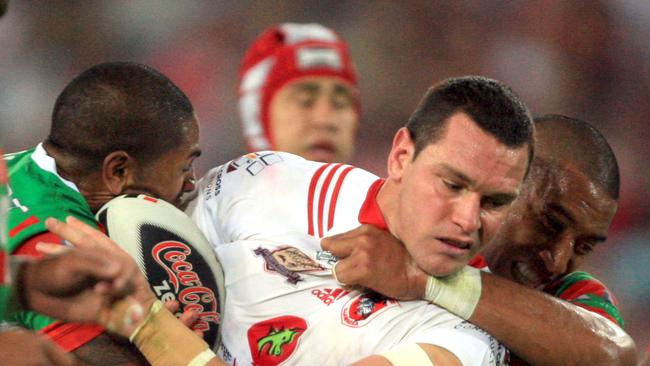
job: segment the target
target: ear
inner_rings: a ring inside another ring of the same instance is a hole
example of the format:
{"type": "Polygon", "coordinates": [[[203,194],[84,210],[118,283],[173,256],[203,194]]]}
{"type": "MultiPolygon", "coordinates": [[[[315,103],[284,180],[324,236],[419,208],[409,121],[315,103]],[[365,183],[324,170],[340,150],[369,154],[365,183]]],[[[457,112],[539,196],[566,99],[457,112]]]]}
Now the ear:
{"type": "Polygon", "coordinates": [[[415,145],[406,127],[401,127],[396,133],[394,137],[391,150],[389,154],[387,163],[388,179],[400,181],[405,169],[410,165],[413,160],[415,145]]]}
{"type": "Polygon", "coordinates": [[[135,165],[136,163],[135,159],[126,152],[121,150],[112,152],[104,158],[102,170],[102,179],[105,186],[112,195],[118,195],[122,193],[129,182],[133,180],[132,176],[136,169],[135,165]]]}

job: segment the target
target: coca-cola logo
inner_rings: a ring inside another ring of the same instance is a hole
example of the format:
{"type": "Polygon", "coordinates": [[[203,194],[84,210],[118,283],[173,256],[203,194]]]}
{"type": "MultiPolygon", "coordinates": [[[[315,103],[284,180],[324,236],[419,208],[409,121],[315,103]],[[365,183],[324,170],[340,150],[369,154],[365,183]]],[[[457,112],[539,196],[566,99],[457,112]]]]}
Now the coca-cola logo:
{"type": "Polygon", "coordinates": [[[189,245],[188,241],[165,229],[152,225],[146,224],[141,226],[140,230],[143,253],[150,253],[150,256],[144,256],[145,271],[152,290],[161,301],[177,300],[181,305],[180,312],[191,310],[198,312],[199,319],[193,328],[204,331],[204,339],[212,346],[216,343],[218,335],[218,325],[220,321],[220,314],[217,282],[212,270],[201,255],[189,245]]]}

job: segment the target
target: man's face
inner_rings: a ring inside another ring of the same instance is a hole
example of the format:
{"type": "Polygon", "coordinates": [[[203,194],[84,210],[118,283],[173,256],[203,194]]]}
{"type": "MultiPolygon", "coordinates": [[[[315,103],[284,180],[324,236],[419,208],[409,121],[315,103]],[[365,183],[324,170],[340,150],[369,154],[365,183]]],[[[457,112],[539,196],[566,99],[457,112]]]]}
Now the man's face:
{"type": "Polygon", "coordinates": [[[332,77],[305,77],[289,83],[278,90],[271,100],[269,109],[270,127],[271,138],[276,150],[288,152],[299,155],[309,160],[328,162],[342,162],[349,161],[353,153],[354,145],[359,123],[359,116],[355,107],[357,100],[357,93],[355,87],[340,79],[332,77]]]}
{"type": "Polygon", "coordinates": [[[492,272],[531,288],[538,288],[547,284],[555,279],[576,269],[597,244],[605,241],[608,228],[617,208],[617,203],[600,188],[583,175],[566,163],[549,162],[541,158],[536,158],[521,195],[514,203],[503,224],[495,237],[485,249],[484,255],[492,272]]]}
{"type": "Polygon", "coordinates": [[[413,143],[409,136],[404,143],[404,152],[396,154],[393,160],[394,151],[400,151],[397,137],[389,161],[389,181],[394,180],[399,187],[393,218],[388,218],[390,230],[401,240],[420,268],[433,275],[444,276],[455,272],[467,263],[481,247],[486,238],[493,234],[502,220],[508,208],[517,195],[527,167],[528,151],[526,146],[515,149],[508,148],[492,136],[483,131],[465,113],[456,113],[449,118],[440,140],[426,146],[413,161],[413,143]]]}
{"type": "Polygon", "coordinates": [[[181,203],[181,195],[195,189],[193,162],[201,153],[198,142],[199,136],[198,123],[194,120],[186,124],[185,141],[177,148],[168,152],[157,160],[148,164],[135,174],[132,182],[127,187],[124,193],[140,193],[144,192],[171,203],[178,207],[181,203]]]}

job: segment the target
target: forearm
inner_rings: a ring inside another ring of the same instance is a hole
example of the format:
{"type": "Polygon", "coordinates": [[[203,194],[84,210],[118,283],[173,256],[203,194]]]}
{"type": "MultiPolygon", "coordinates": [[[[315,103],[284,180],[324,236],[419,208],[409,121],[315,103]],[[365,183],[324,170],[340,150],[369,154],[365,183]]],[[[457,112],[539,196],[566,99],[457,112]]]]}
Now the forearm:
{"type": "Polygon", "coordinates": [[[209,348],[206,342],[183,324],[161,305],[157,300],[150,308],[148,316],[130,336],[130,340],[153,366],[173,366],[182,365],[199,366],[212,365],[217,366],[226,364],[219,360],[209,348]]]}
{"type": "Polygon", "coordinates": [[[513,352],[532,365],[560,365],[564,366],[577,365],[636,365],[636,352],[633,340],[617,326],[608,320],[564,301],[552,297],[541,292],[526,288],[488,273],[482,273],[482,291],[478,305],[469,320],[487,331],[498,339],[513,352]]]}

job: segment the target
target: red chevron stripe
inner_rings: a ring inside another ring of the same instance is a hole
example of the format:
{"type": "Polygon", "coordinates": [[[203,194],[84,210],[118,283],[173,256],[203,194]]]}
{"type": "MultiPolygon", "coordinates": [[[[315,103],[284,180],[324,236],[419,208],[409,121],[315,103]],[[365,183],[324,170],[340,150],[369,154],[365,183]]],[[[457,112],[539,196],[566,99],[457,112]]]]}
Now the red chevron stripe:
{"type": "Polygon", "coordinates": [[[330,164],[324,164],[315,172],[311,180],[308,195],[307,207],[308,211],[308,234],[314,236],[313,213],[313,202],[315,190],[319,179],[323,172],[330,164]]]}
{"type": "Polygon", "coordinates": [[[339,177],[335,187],[332,197],[330,201],[329,211],[328,224],[327,229],[329,230],[332,228],[335,215],[335,211],[339,193],[343,182],[348,173],[356,167],[351,166],[347,166],[344,170],[339,177]]]}
{"type": "Polygon", "coordinates": [[[323,232],[324,210],[325,200],[328,188],[332,180],[334,175],[337,171],[337,170],[343,165],[339,163],[331,169],[326,178],[322,186],[319,198],[318,211],[318,225],[319,237],[323,237],[323,232]]]}

